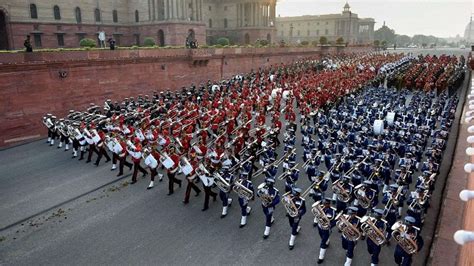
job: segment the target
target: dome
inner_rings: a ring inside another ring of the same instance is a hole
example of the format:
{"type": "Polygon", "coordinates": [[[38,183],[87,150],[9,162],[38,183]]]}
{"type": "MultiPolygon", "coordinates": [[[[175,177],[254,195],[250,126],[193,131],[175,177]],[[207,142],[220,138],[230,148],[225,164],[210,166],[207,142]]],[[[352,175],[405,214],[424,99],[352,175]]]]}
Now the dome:
{"type": "Polygon", "coordinates": [[[345,5],[344,4],[344,9],[350,9],[350,7],[347,1],[345,5]]]}
{"type": "Polygon", "coordinates": [[[471,22],[467,24],[465,29],[464,36],[465,39],[470,41],[474,40],[474,21],[471,21],[471,22]]]}

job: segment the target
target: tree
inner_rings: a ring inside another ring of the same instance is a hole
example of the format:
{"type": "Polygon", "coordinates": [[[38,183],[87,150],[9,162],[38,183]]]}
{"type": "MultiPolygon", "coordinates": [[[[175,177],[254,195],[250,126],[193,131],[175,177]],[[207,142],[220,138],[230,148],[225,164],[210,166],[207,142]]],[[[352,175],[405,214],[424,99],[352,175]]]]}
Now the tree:
{"type": "Polygon", "coordinates": [[[310,45],[309,44],[309,41],[304,40],[304,41],[301,42],[301,45],[306,46],[310,45]]]}
{"type": "Polygon", "coordinates": [[[319,40],[319,43],[322,45],[326,45],[328,42],[327,38],[325,36],[321,36],[319,40]]]}
{"type": "Polygon", "coordinates": [[[336,40],[336,44],[340,44],[339,45],[344,43],[344,39],[341,37],[340,37],[336,40]]]}
{"type": "Polygon", "coordinates": [[[379,40],[375,40],[374,42],[374,46],[378,47],[379,45],[380,47],[380,41],[379,40]]]}
{"type": "Polygon", "coordinates": [[[155,42],[154,38],[150,37],[148,37],[144,39],[144,46],[149,47],[155,46],[156,42],[155,42]]]}
{"type": "Polygon", "coordinates": [[[405,47],[411,44],[412,42],[412,38],[410,36],[404,35],[399,35],[397,34],[395,38],[395,39],[397,46],[405,47]]]}
{"type": "Polygon", "coordinates": [[[386,47],[387,45],[387,43],[384,39],[381,43],[382,48],[383,47],[386,47]]]}
{"type": "Polygon", "coordinates": [[[394,44],[395,42],[395,31],[392,29],[391,29],[385,25],[383,25],[383,26],[374,32],[374,38],[382,41],[385,40],[386,42],[390,44],[394,44]]]}

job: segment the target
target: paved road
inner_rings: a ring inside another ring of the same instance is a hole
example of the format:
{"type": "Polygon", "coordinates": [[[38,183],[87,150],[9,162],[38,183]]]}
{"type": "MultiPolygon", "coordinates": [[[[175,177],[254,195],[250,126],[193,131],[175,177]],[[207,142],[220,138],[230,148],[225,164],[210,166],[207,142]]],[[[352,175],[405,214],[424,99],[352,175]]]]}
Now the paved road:
{"type": "Polygon", "coordinates": [[[468,55],[470,51],[468,48],[464,49],[456,48],[442,48],[430,49],[414,48],[416,49],[410,48],[398,48],[395,50],[391,49],[387,49],[387,51],[393,53],[393,52],[398,53],[407,53],[409,52],[415,54],[413,55],[425,54],[436,55],[438,56],[444,54],[456,55],[457,56],[463,55],[467,58],[468,55]]]}
{"type": "MultiPolygon", "coordinates": [[[[199,265],[216,265],[229,264],[236,265],[275,264],[314,265],[319,253],[319,237],[316,229],[312,227],[312,214],[308,211],[301,224],[302,228],[293,251],[287,250],[290,230],[282,204],[277,208],[276,219],[270,238],[263,241],[264,218],[258,200],[251,203],[254,209],[245,228],[239,229],[240,215],[238,204],[234,204],[226,218],[220,219],[221,206],[219,201],[212,203],[208,212],[201,212],[203,196],[192,197],[189,205],[183,205],[184,186],[171,196],[167,196],[166,182],[160,183],[152,190],[147,191],[148,180],[141,179],[133,186],[128,184],[129,176],[119,181],[109,169],[110,164],[97,167],[70,159],[68,153],[49,147],[42,140],[0,152],[0,236],[0,264],[14,265],[48,264],[56,265],[63,264],[83,265],[88,264],[105,264],[122,265],[126,264],[199,265]]],[[[342,265],[345,259],[340,240],[340,233],[334,232],[331,237],[331,246],[327,253],[325,265],[342,265]]],[[[370,260],[366,248],[365,241],[359,241],[353,265],[368,265],[370,260]]],[[[382,250],[380,265],[393,265],[393,245],[382,250]]],[[[436,220],[436,208],[432,208],[425,227],[434,228],[436,220]]],[[[309,184],[305,175],[301,175],[303,189],[309,184]]],[[[421,258],[427,256],[428,249],[424,248],[421,258]]],[[[456,134],[451,134],[450,142],[455,141],[456,134]]],[[[414,264],[421,265],[423,260],[417,259],[414,264]]],[[[444,172],[451,162],[445,162],[444,172]]],[[[312,200],[308,200],[307,204],[309,209],[312,200]]],[[[280,183],[279,188],[284,191],[280,183]]]]}

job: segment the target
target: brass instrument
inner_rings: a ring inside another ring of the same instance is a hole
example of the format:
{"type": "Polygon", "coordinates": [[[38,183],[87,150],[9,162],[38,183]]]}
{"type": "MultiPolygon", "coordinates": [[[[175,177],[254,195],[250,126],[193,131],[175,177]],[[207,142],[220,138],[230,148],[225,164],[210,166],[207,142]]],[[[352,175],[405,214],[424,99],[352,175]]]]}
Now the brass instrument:
{"type": "MultiPolygon", "coordinates": [[[[343,212],[342,212],[337,215],[335,219],[337,220],[336,225],[338,229],[343,232],[342,233],[343,237],[350,241],[357,241],[362,235],[360,231],[358,230],[356,226],[349,222],[349,216],[351,216],[347,214],[343,214],[343,212]]],[[[360,222],[360,218],[356,216],[356,217],[360,222]]]]}
{"type": "Polygon", "coordinates": [[[296,170],[299,164],[298,162],[296,165],[284,172],[276,179],[281,180],[285,179],[285,177],[289,175],[295,168],[296,170]]]}
{"type": "Polygon", "coordinates": [[[271,205],[273,201],[273,197],[268,193],[268,185],[265,183],[263,183],[259,185],[257,189],[257,196],[261,199],[263,207],[267,207],[271,205]]]}
{"type": "MultiPolygon", "coordinates": [[[[397,221],[392,227],[392,235],[393,237],[406,253],[411,254],[409,255],[416,253],[418,250],[418,245],[416,241],[416,236],[409,234],[407,234],[407,226],[400,221],[397,221]]],[[[419,228],[413,226],[413,228],[419,231],[419,228]]]]}
{"type": "MultiPolygon", "coordinates": [[[[346,190],[343,186],[342,184],[342,180],[340,179],[337,180],[332,183],[332,187],[333,193],[337,194],[337,198],[341,201],[346,203],[350,201],[351,197],[351,191],[346,190]]],[[[353,185],[349,183],[349,184],[352,188],[353,185]]]]}
{"type": "Polygon", "coordinates": [[[362,161],[357,163],[350,169],[344,174],[348,176],[358,169],[358,167],[362,164],[368,159],[369,159],[369,156],[366,156],[362,161]]]}
{"type": "MultiPolygon", "coordinates": [[[[331,226],[331,219],[328,218],[324,210],[324,205],[320,202],[322,201],[318,201],[314,203],[313,204],[311,210],[311,211],[315,217],[316,220],[320,227],[324,230],[329,230],[331,226]]],[[[334,211],[335,209],[331,207],[334,211]]]]}
{"type": "Polygon", "coordinates": [[[250,161],[255,157],[251,156],[245,160],[238,163],[236,165],[229,169],[229,172],[232,173],[239,169],[241,166],[250,161]]]}
{"type": "Polygon", "coordinates": [[[292,154],[296,152],[296,148],[292,148],[294,149],[288,150],[286,154],[279,159],[274,162],[273,165],[277,166],[277,167],[292,154]]]}
{"type": "Polygon", "coordinates": [[[251,120],[247,121],[247,122],[236,127],[231,133],[232,136],[234,134],[243,127],[247,126],[250,122],[251,123],[252,120],[251,120]]]}
{"type": "Polygon", "coordinates": [[[365,209],[369,209],[367,208],[371,207],[373,198],[372,199],[368,198],[366,193],[365,191],[361,191],[362,188],[365,188],[367,190],[371,190],[375,195],[376,191],[373,189],[368,187],[363,184],[358,184],[354,189],[354,195],[358,201],[358,203],[365,209]]]}
{"type": "Polygon", "coordinates": [[[373,217],[367,216],[365,216],[360,219],[361,224],[360,227],[364,235],[365,235],[370,238],[373,242],[379,246],[385,243],[386,241],[385,231],[386,229],[386,222],[383,220],[385,223],[385,227],[382,231],[375,225],[377,220],[373,217]]]}
{"type": "Polygon", "coordinates": [[[234,184],[233,188],[232,188],[234,192],[236,192],[240,198],[242,198],[248,201],[248,200],[252,199],[254,195],[253,191],[252,191],[246,187],[242,184],[242,180],[237,180],[234,184]]]}
{"type": "Polygon", "coordinates": [[[430,198],[429,191],[427,190],[425,190],[423,194],[423,197],[419,198],[421,197],[414,198],[413,200],[408,207],[408,209],[413,210],[414,210],[416,205],[418,205],[422,206],[426,204],[430,198]]]}
{"type": "Polygon", "coordinates": [[[314,155],[315,156],[308,159],[307,160],[303,165],[302,164],[303,169],[307,167],[310,162],[314,162],[320,155],[321,157],[321,151],[319,151],[314,155]]]}
{"type": "Polygon", "coordinates": [[[215,183],[219,188],[219,189],[225,193],[227,193],[231,191],[231,186],[233,185],[228,183],[225,178],[223,178],[217,171],[214,173],[215,183]]]}
{"type": "Polygon", "coordinates": [[[50,117],[43,117],[43,124],[48,128],[50,128],[54,126],[54,124],[51,119],[50,117]]]}
{"type": "Polygon", "coordinates": [[[185,176],[187,176],[192,173],[194,169],[190,162],[188,160],[185,156],[182,156],[180,159],[179,166],[182,172],[185,176]]]}
{"type": "MultiPolygon", "coordinates": [[[[289,191],[282,196],[282,203],[285,208],[287,212],[290,217],[297,217],[299,214],[299,208],[294,204],[293,200],[294,196],[291,193],[291,191],[289,191]]],[[[304,199],[309,193],[312,187],[312,185],[310,185],[300,196],[300,197],[303,201],[304,199]]]]}
{"type": "Polygon", "coordinates": [[[389,212],[393,205],[397,205],[398,207],[399,202],[399,198],[401,194],[403,191],[403,186],[399,186],[396,193],[394,197],[392,195],[391,197],[385,206],[383,214],[383,217],[386,217],[389,213],[389,212]]]}

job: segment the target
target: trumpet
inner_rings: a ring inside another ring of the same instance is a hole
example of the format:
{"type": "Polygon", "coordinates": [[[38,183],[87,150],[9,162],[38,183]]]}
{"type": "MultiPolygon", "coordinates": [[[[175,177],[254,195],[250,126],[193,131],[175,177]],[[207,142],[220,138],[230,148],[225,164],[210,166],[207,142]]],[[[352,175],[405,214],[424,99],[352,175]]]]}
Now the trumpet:
{"type": "MultiPolygon", "coordinates": [[[[392,227],[392,235],[393,237],[406,253],[411,254],[409,255],[416,253],[418,250],[418,245],[416,241],[416,236],[411,234],[407,234],[408,228],[407,230],[407,226],[400,221],[397,221],[392,227]]],[[[418,231],[421,230],[418,228],[413,226],[414,229],[418,231]]]]}
{"type": "Polygon", "coordinates": [[[385,229],[386,231],[386,224],[387,224],[385,220],[381,220],[385,223],[384,228],[384,229],[380,230],[376,225],[376,221],[375,217],[365,216],[360,219],[361,225],[360,227],[364,235],[365,235],[370,238],[373,242],[379,246],[386,242],[385,229]]]}
{"type": "MultiPolygon", "coordinates": [[[[335,219],[337,220],[336,225],[338,229],[343,232],[342,233],[343,237],[350,241],[356,241],[362,236],[361,232],[357,229],[357,227],[352,224],[349,220],[349,215],[345,214],[342,213],[344,212],[342,212],[337,215],[335,219]]],[[[360,218],[356,216],[356,217],[360,222],[360,218]]]]}

